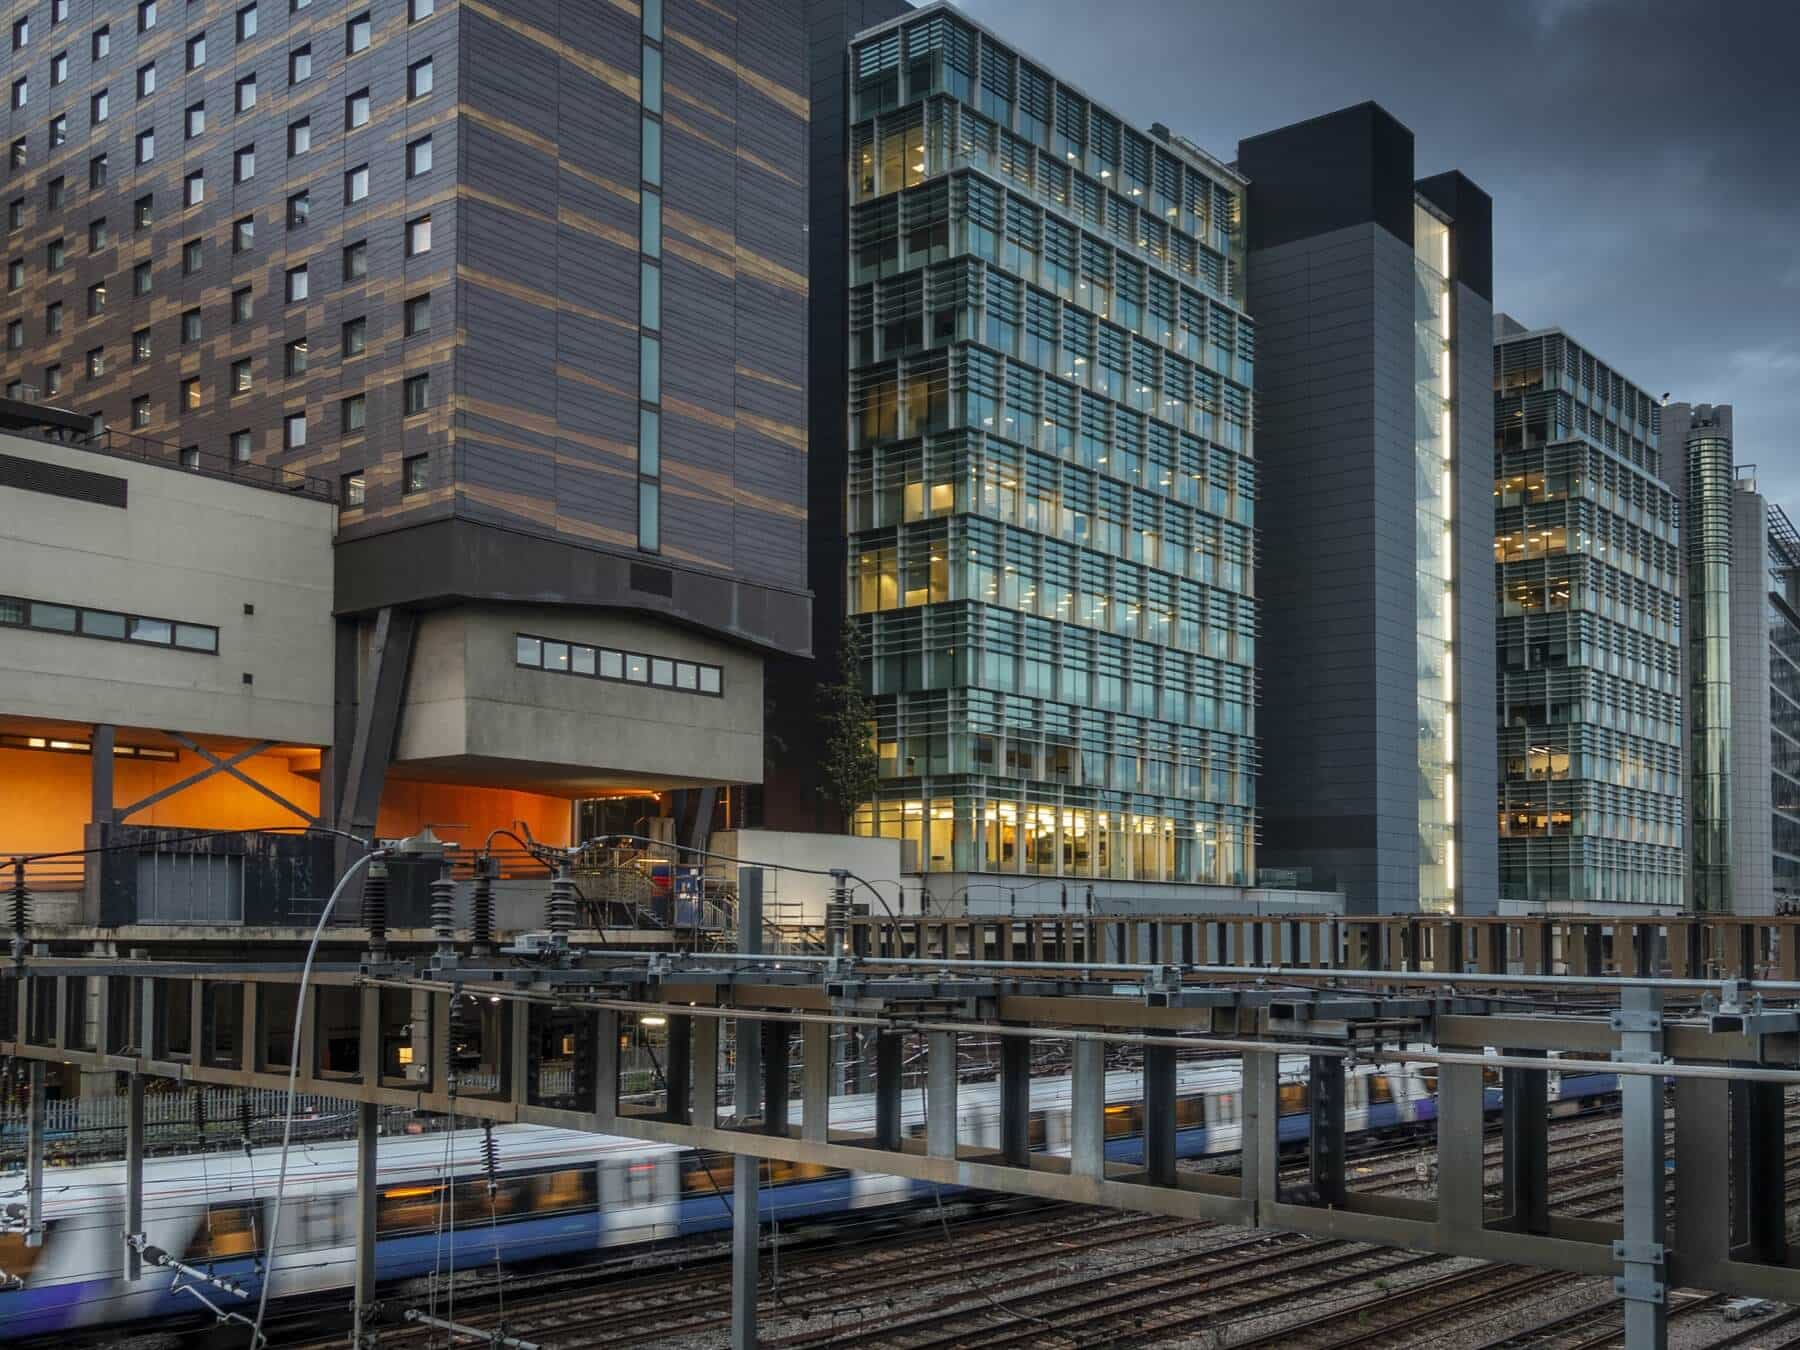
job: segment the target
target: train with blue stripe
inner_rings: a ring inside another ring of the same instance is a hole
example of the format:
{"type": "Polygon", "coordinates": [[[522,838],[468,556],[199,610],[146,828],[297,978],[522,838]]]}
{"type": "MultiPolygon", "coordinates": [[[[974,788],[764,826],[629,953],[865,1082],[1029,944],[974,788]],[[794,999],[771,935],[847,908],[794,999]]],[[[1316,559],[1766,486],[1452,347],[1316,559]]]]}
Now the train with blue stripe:
{"type": "MultiPolygon", "coordinates": [[[[384,1282],[563,1257],[729,1227],[734,1156],[548,1127],[497,1126],[497,1164],[490,1184],[478,1129],[384,1137],[378,1151],[377,1272],[384,1282]]],[[[145,1239],[186,1265],[237,1287],[241,1295],[164,1267],[145,1266],[139,1281],[125,1281],[123,1162],[53,1169],[46,1174],[44,1241],[29,1247],[17,1218],[0,1230],[0,1342],[117,1324],[214,1315],[202,1302],[251,1313],[261,1285],[278,1158],[273,1149],[155,1157],[144,1164],[145,1239]]],[[[271,1297],[313,1295],[353,1283],[355,1145],[295,1144],[290,1157],[271,1297]]],[[[763,1220],[784,1223],[900,1204],[934,1194],[931,1182],[765,1159],[760,1165],[759,1210],[763,1220]]],[[[1235,1059],[1178,1065],[1176,1151],[1188,1158],[1237,1152],[1241,1141],[1241,1075],[1235,1059]]],[[[1429,1066],[1358,1065],[1346,1074],[1346,1133],[1361,1136],[1401,1133],[1436,1119],[1435,1077],[1429,1066]]],[[[1105,1118],[1108,1159],[1128,1163],[1142,1158],[1142,1078],[1136,1071],[1107,1073],[1105,1118]]],[[[1052,1154],[1069,1152],[1069,1079],[1045,1076],[1031,1081],[1030,1146],[1052,1154]]],[[[958,1093],[959,1140],[999,1148],[998,1089],[991,1084],[964,1085],[958,1093]]],[[[1618,1090],[1612,1074],[1562,1075],[1549,1073],[1552,1114],[1600,1109],[1618,1090]]],[[[1292,1144],[1307,1139],[1307,1061],[1282,1058],[1278,1139],[1292,1144]]],[[[832,1129],[874,1132],[874,1095],[853,1093],[832,1100],[832,1129]]],[[[925,1131],[923,1093],[909,1088],[902,1101],[902,1130],[912,1136],[925,1131]]],[[[0,1179],[0,1215],[22,1212],[25,1179],[17,1171],[0,1179]]],[[[1487,1110],[1501,1107],[1497,1075],[1489,1075],[1487,1110]]]]}

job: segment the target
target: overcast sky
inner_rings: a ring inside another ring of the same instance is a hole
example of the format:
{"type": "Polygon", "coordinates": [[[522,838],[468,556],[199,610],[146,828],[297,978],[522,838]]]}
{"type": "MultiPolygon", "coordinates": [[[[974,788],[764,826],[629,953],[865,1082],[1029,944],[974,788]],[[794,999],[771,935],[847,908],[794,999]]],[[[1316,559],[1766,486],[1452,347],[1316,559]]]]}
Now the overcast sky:
{"type": "Polygon", "coordinates": [[[1530,326],[1559,326],[1654,396],[1734,405],[1737,462],[1758,464],[1762,490],[1800,514],[1800,76],[1800,0],[961,0],[966,11],[1141,127],[1160,120],[1228,162],[1241,138],[1370,98],[1415,131],[1419,176],[1457,167],[1494,197],[1496,306],[1530,326]]]}

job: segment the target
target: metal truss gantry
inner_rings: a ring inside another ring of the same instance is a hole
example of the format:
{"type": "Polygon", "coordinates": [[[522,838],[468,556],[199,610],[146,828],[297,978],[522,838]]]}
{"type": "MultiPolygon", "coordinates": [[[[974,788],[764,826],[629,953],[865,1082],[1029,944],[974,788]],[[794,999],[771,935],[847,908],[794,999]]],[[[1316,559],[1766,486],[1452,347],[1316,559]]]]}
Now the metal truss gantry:
{"type": "MultiPolygon", "coordinates": [[[[1800,1254],[1787,1243],[1783,1094],[1800,1083],[1800,984],[1761,982],[1187,967],[1163,964],[885,957],[638,953],[554,948],[536,955],[386,959],[313,967],[305,1015],[296,1021],[299,963],[202,963],[30,955],[0,971],[0,1052],[40,1066],[53,1061],[130,1075],[127,1232],[142,1218],[143,1084],[148,1077],[253,1088],[325,1093],[360,1102],[356,1298],[364,1340],[375,1327],[375,1108],[386,1106],[578,1129],[706,1150],[1613,1277],[1635,1350],[1665,1346],[1666,1289],[1677,1285],[1787,1301],[1800,1296],[1800,1254]],[[1359,1193],[1344,1163],[1345,1070],[1363,1061],[1435,1065],[1438,1121],[1434,1199],[1359,1193]],[[1618,1073],[1622,1100],[1624,1212],[1619,1222],[1559,1216],[1550,1205],[1547,1071],[1618,1073]],[[1196,1051],[1225,1052],[1241,1077],[1243,1150],[1236,1176],[1177,1169],[1177,1060],[1196,1051]],[[1030,1148],[1031,1042],[1066,1041],[1071,1065],[1071,1146],[1066,1157],[1030,1148]],[[1142,1055],[1143,1162],[1107,1160],[1105,1048],[1118,1044],[1142,1055]],[[976,1036],[998,1044],[998,1146],[959,1134],[958,1042],[976,1036]],[[1283,1184],[1276,1136],[1283,1061],[1302,1056],[1311,1085],[1308,1183],[1283,1184]],[[621,1026],[650,1012],[667,1018],[663,1079],[648,1105],[621,1097],[621,1026]],[[843,1085],[832,1056],[854,1036],[875,1104],[866,1130],[832,1128],[830,1102],[843,1085]],[[1504,1077],[1504,1178],[1497,1204],[1483,1196],[1484,1072],[1504,1077]],[[902,1130],[902,1047],[914,1037],[927,1047],[923,1133],[902,1130]],[[1586,1011],[1558,1011],[1541,998],[1579,994],[1586,1011]],[[1663,1203],[1666,1162],[1675,1161],[1674,1216],[1663,1203]],[[1675,1107],[1672,1150],[1663,1125],[1668,1087],[1675,1107]],[[721,1092],[721,1065],[735,1065],[733,1094],[721,1092]],[[483,1009],[476,1033],[467,1032],[466,1006],[483,1009]],[[466,1069],[473,1054],[484,1069],[478,1089],[466,1069]]],[[[734,1345],[754,1345],[754,1192],[737,1194],[734,1345]]],[[[35,1093],[28,1227],[42,1223],[41,1093],[35,1093]]],[[[141,1252],[121,1242],[122,1274],[141,1278],[141,1252]]]]}

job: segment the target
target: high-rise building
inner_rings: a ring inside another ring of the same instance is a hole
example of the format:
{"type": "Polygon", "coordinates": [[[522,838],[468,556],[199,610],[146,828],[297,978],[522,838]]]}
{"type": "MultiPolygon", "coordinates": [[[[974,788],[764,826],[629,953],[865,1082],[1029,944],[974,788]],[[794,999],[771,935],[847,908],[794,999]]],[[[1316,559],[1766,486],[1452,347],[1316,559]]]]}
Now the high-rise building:
{"type": "Polygon", "coordinates": [[[1487,377],[1491,314],[1491,200],[1459,172],[1415,179],[1412,131],[1369,102],[1241,142],[1236,166],[1248,180],[1248,301],[1260,335],[1258,362],[1263,712],[1263,864],[1297,870],[1314,885],[1342,890],[1351,912],[1491,912],[1496,905],[1490,458],[1493,405],[1487,377]]]}
{"type": "Polygon", "coordinates": [[[1733,694],[1731,612],[1735,480],[1731,406],[1673,402],[1662,409],[1668,480],[1680,504],[1682,524],[1682,657],[1684,788],[1687,801],[1688,907],[1699,912],[1728,911],[1732,903],[1732,700],[1733,694]]]}
{"type": "Polygon", "coordinates": [[[1675,495],[1662,480],[1658,434],[1665,428],[1659,403],[1557,328],[1531,330],[1501,314],[1494,335],[1494,573],[1498,595],[1500,896],[1508,910],[1603,912],[1641,905],[1679,910],[1685,882],[1680,744],[1681,537],[1675,495]]]}
{"type": "Polygon", "coordinates": [[[1784,510],[1758,493],[1755,478],[1738,477],[1733,500],[1730,623],[1732,691],[1731,752],[1732,912],[1743,914],[1767,914],[1800,908],[1800,537],[1784,510]]]}
{"type": "MultiPolygon", "coordinates": [[[[457,0],[12,0],[0,246],[8,290],[0,385],[18,403],[71,410],[105,424],[84,450],[160,459],[208,477],[322,483],[337,502],[329,605],[337,620],[333,735],[310,732],[319,815],[366,829],[453,820],[480,836],[488,825],[569,817],[567,798],[691,789],[697,818],[718,786],[761,778],[764,659],[808,651],[811,623],[806,567],[807,47],[800,0],[645,0],[642,5],[457,0]]],[[[81,697],[70,683],[66,720],[128,724],[143,708],[81,697]]],[[[33,600],[119,609],[44,567],[33,600]]],[[[668,811],[668,797],[629,809],[628,819],[668,811]]]]}
{"type": "Polygon", "coordinates": [[[1257,471],[1252,448],[1253,334],[1243,306],[1243,177],[1176,136],[1133,127],[1061,77],[947,5],[930,5],[854,35],[847,79],[847,396],[845,609],[860,625],[877,722],[880,774],[876,800],[853,814],[856,831],[903,838],[938,903],[1045,908],[1088,893],[1158,904],[1254,877],[1257,471]]]}

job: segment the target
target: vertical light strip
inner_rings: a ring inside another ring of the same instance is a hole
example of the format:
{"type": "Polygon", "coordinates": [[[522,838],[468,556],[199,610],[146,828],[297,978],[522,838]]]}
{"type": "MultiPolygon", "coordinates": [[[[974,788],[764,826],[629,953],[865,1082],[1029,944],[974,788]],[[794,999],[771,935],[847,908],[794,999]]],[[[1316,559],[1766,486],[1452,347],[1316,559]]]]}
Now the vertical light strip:
{"type": "Polygon", "coordinates": [[[640,81],[640,245],[638,425],[638,548],[647,552],[660,552],[660,434],[662,379],[662,279],[661,262],[663,121],[663,21],[661,0],[643,0],[640,81]]]}

